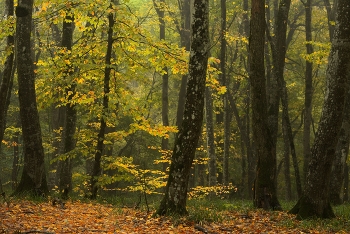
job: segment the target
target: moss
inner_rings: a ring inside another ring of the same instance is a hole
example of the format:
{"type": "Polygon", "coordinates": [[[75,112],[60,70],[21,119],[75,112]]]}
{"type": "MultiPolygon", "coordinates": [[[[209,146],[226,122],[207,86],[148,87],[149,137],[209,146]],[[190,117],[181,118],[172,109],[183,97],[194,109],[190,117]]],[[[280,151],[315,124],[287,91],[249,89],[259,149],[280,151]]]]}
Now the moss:
{"type": "MultiPolygon", "coordinates": [[[[289,212],[289,213],[297,215],[297,219],[301,220],[305,219],[314,218],[321,218],[326,219],[335,217],[335,215],[329,201],[324,206],[321,212],[318,212],[318,208],[315,204],[315,203],[311,201],[312,200],[305,196],[302,196],[297,203],[289,212]]],[[[319,204],[322,205],[322,203],[319,204]]]]}

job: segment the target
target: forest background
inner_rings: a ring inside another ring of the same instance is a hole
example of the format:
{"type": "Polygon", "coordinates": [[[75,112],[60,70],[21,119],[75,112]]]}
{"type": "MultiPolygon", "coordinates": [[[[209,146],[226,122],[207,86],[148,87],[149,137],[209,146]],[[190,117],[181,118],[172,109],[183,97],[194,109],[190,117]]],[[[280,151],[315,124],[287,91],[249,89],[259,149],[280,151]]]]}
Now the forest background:
{"type": "MultiPolygon", "coordinates": [[[[131,1],[90,1],[35,1],[32,28],[32,58],[34,65],[36,98],[39,115],[48,191],[65,194],[64,191],[83,197],[129,196],[129,193],[160,194],[165,186],[175,133],[181,125],[185,98],[190,42],[190,16],[191,8],[187,1],[131,1]]],[[[250,5],[248,0],[238,1],[210,1],[210,55],[207,75],[205,113],[204,124],[191,171],[189,199],[215,192],[222,197],[252,199],[257,157],[252,132],[251,93],[248,59],[250,5]]],[[[276,131],[276,176],[275,181],[278,197],[294,201],[301,196],[301,188],[305,180],[313,140],[317,129],[325,94],[327,58],[330,52],[332,34],[335,23],[335,1],[291,1],[287,26],[285,63],[283,71],[287,98],[277,104],[278,116],[289,116],[278,119],[276,131]],[[288,135],[288,128],[292,129],[292,140],[288,135]]],[[[18,86],[15,72],[11,73],[11,92],[1,92],[9,99],[0,110],[6,114],[6,121],[1,122],[3,138],[1,146],[1,191],[19,191],[19,176],[23,174],[23,140],[19,113],[18,86]]],[[[269,104],[277,91],[281,89],[275,79],[276,66],[273,51],[277,36],[279,6],[285,1],[266,1],[265,10],[266,23],[265,60],[266,91],[269,104]]],[[[336,205],[348,200],[348,171],[346,162],[349,142],[348,128],[345,128],[345,151],[337,150],[331,182],[331,201],[336,205]]],[[[5,79],[6,60],[14,49],[14,44],[7,44],[6,40],[15,33],[15,18],[5,12],[1,24],[1,82],[5,79]]],[[[7,9],[6,2],[0,2],[0,9],[7,9]]]]}

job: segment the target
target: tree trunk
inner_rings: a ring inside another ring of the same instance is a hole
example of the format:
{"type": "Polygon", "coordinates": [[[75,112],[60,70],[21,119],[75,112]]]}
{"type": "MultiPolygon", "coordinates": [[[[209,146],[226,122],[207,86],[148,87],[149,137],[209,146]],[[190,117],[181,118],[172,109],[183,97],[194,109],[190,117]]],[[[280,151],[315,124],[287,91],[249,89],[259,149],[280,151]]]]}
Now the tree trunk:
{"type": "MultiPolygon", "coordinates": [[[[109,86],[111,69],[110,65],[111,63],[113,39],[113,35],[114,17],[113,12],[108,14],[108,31],[107,50],[105,59],[104,82],[103,108],[102,113],[100,119],[100,126],[97,143],[92,174],[91,177],[91,199],[97,199],[98,186],[97,181],[98,183],[98,178],[101,172],[101,162],[102,154],[104,150],[104,141],[107,124],[108,103],[109,103],[108,95],[110,91],[110,87],[109,86]]],[[[112,9],[112,2],[111,7],[112,9]]]]}
{"type": "Polygon", "coordinates": [[[326,94],[318,129],[315,138],[314,144],[311,151],[312,152],[307,174],[304,191],[302,196],[294,207],[290,212],[297,215],[298,219],[310,218],[308,217],[329,218],[335,217],[330,203],[329,188],[332,164],[335,158],[335,153],[337,141],[337,136],[341,128],[345,101],[349,88],[350,52],[350,46],[348,38],[350,37],[350,10],[347,0],[339,0],[339,4],[337,10],[337,17],[335,30],[331,48],[327,70],[327,87],[326,94]]]}
{"type": "MultiPolygon", "coordinates": [[[[14,73],[14,55],[13,48],[15,43],[13,35],[8,35],[7,38],[6,47],[11,49],[12,52],[8,55],[5,61],[3,74],[2,76],[2,80],[0,80],[1,85],[0,88],[0,143],[2,142],[6,126],[6,118],[8,107],[10,103],[11,92],[12,88],[14,73]]],[[[7,18],[14,16],[14,4],[13,0],[5,0],[5,14],[7,18]]],[[[0,146],[1,149],[1,143],[0,146]]]]}
{"type": "Polygon", "coordinates": [[[345,166],[347,161],[349,150],[350,126],[350,94],[348,91],[346,98],[346,102],[345,104],[342,125],[339,135],[338,141],[335,154],[335,161],[334,161],[330,185],[330,199],[332,204],[337,205],[341,205],[343,202],[343,197],[342,193],[344,178],[345,166]]]}
{"type": "Polygon", "coordinates": [[[187,87],[185,108],[183,121],[175,140],[175,144],[172,157],[168,180],[167,182],[165,195],[157,211],[157,215],[163,215],[175,213],[182,215],[187,214],[186,206],[187,194],[187,190],[190,173],[190,169],[192,165],[197,145],[201,132],[203,117],[204,99],[206,75],[208,61],[209,47],[209,0],[194,0],[194,10],[192,28],[192,40],[189,67],[189,78],[187,87]]]}
{"type": "MultiPolygon", "coordinates": [[[[191,4],[190,4],[192,0],[182,0],[178,2],[181,3],[179,6],[181,14],[181,25],[180,27],[181,47],[185,47],[186,51],[190,51],[191,39],[190,40],[191,30],[191,4]]],[[[185,104],[186,92],[187,82],[188,78],[188,74],[186,74],[182,76],[177,109],[176,122],[176,124],[179,129],[182,124],[185,104]]]]}
{"type": "MultiPolygon", "coordinates": [[[[162,118],[163,126],[169,126],[169,95],[168,88],[169,78],[168,71],[167,67],[164,67],[163,70],[164,74],[162,76],[162,118]]],[[[156,4],[155,0],[153,0],[154,5],[158,16],[159,22],[159,31],[160,29],[159,38],[161,40],[165,40],[165,30],[164,11],[164,7],[165,2],[164,0],[160,0],[160,2],[156,4]]],[[[169,139],[164,137],[162,139],[161,148],[163,152],[167,152],[169,148],[169,139]]],[[[163,171],[165,172],[169,164],[165,163],[163,165],[163,171]]]]}
{"type": "Polygon", "coordinates": [[[22,128],[24,161],[24,165],[20,182],[14,193],[17,194],[28,192],[34,195],[42,195],[48,193],[45,170],[44,157],[44,152],[42,144],[42,138],[38,112],[37,108],[35,88],[35,78],[31,53],[32,49],[30,40],[31,38],[33,0],[22,0],[18,2],[16,9],[17,22],[16,25],[16,56],[18,65],[17,67],[19,95],[20,113],[22,128]]]}
{"type": "Polygon", "coordinates": [[[284,153],[283,151],[284,157],[283,156],[284,165],[284,169],[285,189],[285,199],[288,201],[292,200],[292,189],[291,185],[290,168],[290,149],[289,140],[287,132],[287,127],[284,119],[282,119],[283,138],[284,142],[284,153]]]}
{"type": "MultiPolygon", "coordinates": [[[[303,143],[304,167],[303,172],[304,176],[304,180],[306,178],[308,165],[310,158],[311,153],[310,144],[310,138],[311,132],[310,130],[312,118],[312,96],[313,92],[312,81],[312,73],[313,65],[311,61],[306,61],[305,76],[305,91],[304,110],[305,108],[304,117],[303,143]]],[[[313,45],[307,42],[312,42],[312,15],[311,0],[307,0],[305,3],[305,27],[306,39],[307,45],[306,43],[307,54],[313,54],[313,45]]]]}
{"type": "MultiPolygon", "coordinates": [[[[223,116],[224,120],[224,134],[223,167],[223,181],[222,181],[224,185],[228,185],[229,181],[229,159],[230,151],[229,153],[230,145],[230,137],[231,133],[230,128],[230,123],[231,115],[229,110],[228,93],[225,93],[222,98],[223,98],[224,110],[223,116]]],[[[229,80],[226,75],[226,49],[227,45],[226,36],[227,27],[226,10],[226,0],[220,0],[221,10],[221,34],[220,57],[220,68],[221,74],[220,74],[223,87],[224,85],[228,90],[229,86],[229,80]]]]}
{"type": "Polygon", "coordinates": [[[278,209],[280,206],[277,197],[275,185],[276,167],[276,158],[274,154],[274,146],[271,134],[268,125],[267,106],[265,78],[264,57],[265,29],[265,0],[252,0],[251,19],[251,29],[249,45],[250,67],[250,72],[249,76],[252,90],[252,112],[253,138],[256,145],[256,152],[258,158],[254,191],[254,203],[255,207],[267,209],[278,209]]]}
{"type": "Polygon", "coordinates": [[[206,122],[207,144],[207,149],[209,161],[208,165],[209,173],[209,186],[214,186],[217,184],[216,171],[216,162],[215,143],[214,132],[213,107],[213,103],[211,89],[210,87],[206,87],[205,98],[206,110],[205,108],[206,118],[206,122]]]}
{"type": "Polygon", "coordinates": [[[11,177],[12,183],[12,190],[14,191],[16,188],[18,184],[18,180],[19,166],[20,161],[19,160],[20,157],[19,152],[19,136],[20,132],[18,130],[13,137],[13,142],[15,143],[13,147],[13,160],[11,177]]]}
{"type": "MultiPolygon", "coordinates": [[[[66,154],[73,150],[75,147],[75,141],[74,137],[76,129],[76,123],[77,115],[74,104],[70,102],[75,94],[75,81],[70,84],[65,84],[68,86],[65,91],[69,103],[65,107],[65,119],[63,131],[63,153],[66,154]]],[[[72,189],[72,159],[70,155],[67,155],[64,160],[60,161],[59,184],[59,189],[62,195],[67,196],[66,194],[72,189]]],[[[61,46],[65,48],[67,51],[71,51],[73,42],[74,22],[74,18],[69,10],[67,10],[65,20],[64,18],[63,27],[62,42],[61,46]]],[[[64,73],[64,78],[67,80],[68,77],[73,75],[74,71],[74,67],[68,64],[67,69],[64,73]]]]}

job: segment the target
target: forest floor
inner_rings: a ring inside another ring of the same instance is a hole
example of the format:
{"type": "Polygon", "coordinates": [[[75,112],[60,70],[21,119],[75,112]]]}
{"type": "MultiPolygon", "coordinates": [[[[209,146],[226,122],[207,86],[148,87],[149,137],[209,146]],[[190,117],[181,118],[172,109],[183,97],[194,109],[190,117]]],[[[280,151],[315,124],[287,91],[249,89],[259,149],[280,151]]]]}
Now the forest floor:
{"type": "Polygon", "coordinates": [[[53,205],[52,202],[36,202],[25,200],[16,200],[8,204],[4,203],[0,205],[0,233],[119,233],[125,233],[129,234],[136,233],[158,234],[169,233],[285,233],[350,233],[350,226],[349,219],[343,216],[330,220],[323,220],[297,221],[293,215],[290,215],[285,212],[267,212],[260,210],[251,209],[243,211],[234,207],[224,210],[219,211],[212,207],[199,206],[190,208],[190,215],[186,217],[152,217],[154,211],[147,212],[146,209],[141,209],[118,207],[109,204],[91,203],[76,201],[69,201],[64,204],[53,205]]]}

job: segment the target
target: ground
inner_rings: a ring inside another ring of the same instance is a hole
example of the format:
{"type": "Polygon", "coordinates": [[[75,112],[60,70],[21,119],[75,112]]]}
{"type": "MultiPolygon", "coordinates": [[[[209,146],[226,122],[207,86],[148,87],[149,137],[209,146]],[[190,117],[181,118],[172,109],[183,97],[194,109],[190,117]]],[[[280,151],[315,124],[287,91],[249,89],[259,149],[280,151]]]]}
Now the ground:
{"type": "MultiPolygon", "coordinates": [[[[59,204],[52,205],[52,201],[48,202],[36,202],[24,200],[0,204],[0,233],[125,233],[129,234],[134,233],[145,233],[149,234],[154,233],[226,233],[349,233],[349,227],[337,227],[336,230],[326,225],[308,227],[301,223],[304,221],[297,221],[293,215],[290,215],[285,212],[268,212],[260,210],[249,210],[244,212],[231,209],[219,212],[207,210],[206,220],[199,221],[195,221],[190,217],[175,218],[173,217],[151,217],[155,211],[148,212],[138,209],[113,206],[108,204],[90,203],[86,203],[78,201],[68,202],[63,205],[59,204]],[[211,221],[208,221],[210,215],[213,216],[211,221]]],[[[201,211],[201,214],[206,213],[201,211]]]]}

